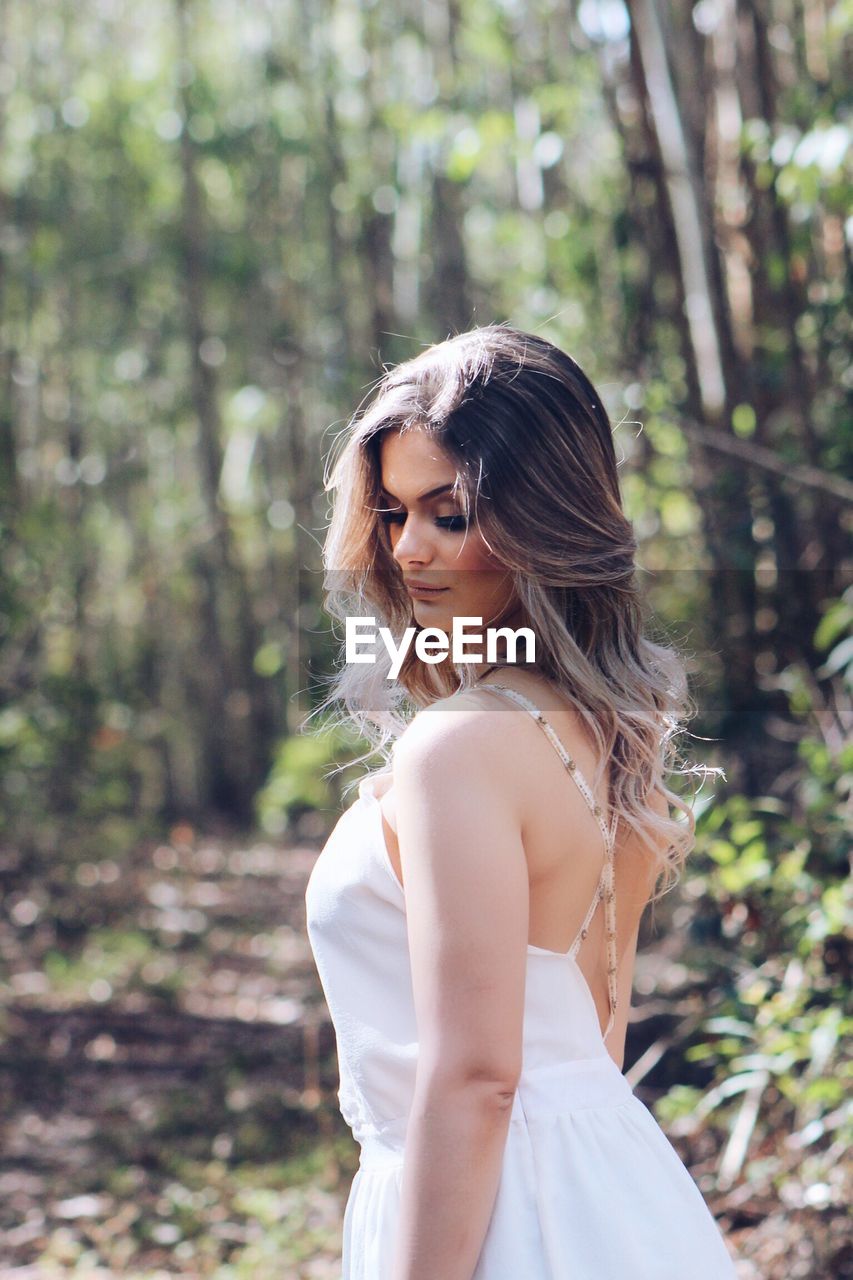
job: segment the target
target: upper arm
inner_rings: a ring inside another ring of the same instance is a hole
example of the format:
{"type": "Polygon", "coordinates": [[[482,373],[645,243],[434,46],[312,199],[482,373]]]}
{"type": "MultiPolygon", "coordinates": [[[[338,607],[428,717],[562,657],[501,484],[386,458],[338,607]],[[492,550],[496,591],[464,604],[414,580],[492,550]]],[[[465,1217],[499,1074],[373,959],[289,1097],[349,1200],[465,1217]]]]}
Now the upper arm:
{"type": "Polygon", "coordinates": [[[394,777],[399,849],[406,892],[406,909],[413,992],[419,1037],[419,1070],[436,1079],[485,1081],[513,1089],[520,1075],[529,905],[527,865],[522,841],[519,808],[491,716],[481,709],[467,710],[458,705],[453,709],[432,709],[412,724],[395,752],[394,777]]]}

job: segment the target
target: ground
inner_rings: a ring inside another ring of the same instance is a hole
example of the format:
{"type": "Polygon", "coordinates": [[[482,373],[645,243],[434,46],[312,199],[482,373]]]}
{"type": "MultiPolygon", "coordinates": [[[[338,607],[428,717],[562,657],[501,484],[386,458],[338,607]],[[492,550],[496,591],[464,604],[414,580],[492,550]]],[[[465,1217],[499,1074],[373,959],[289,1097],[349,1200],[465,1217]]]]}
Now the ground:
{"type": "MultiPolygon", "coordinates": [[[[0,922],[0,955],[6,979],[0,1011],[0,1089],[2,1093],[2,1153],[0,1157],[0,1279],[210,1277],[214,1280],[337,1280],[343,1206],[357,1163],[357,1149],[337,1110],[334,1040],[304,930],[304,888],[325,831],[309,818],[297,839],[280,842],[197,832],[182,824],[161,841],[143,841],[123,863],[83,858],[22,874],[20,859],[6,857],[3,868],[13,883],[0,922]]],[[[830,1279],[821,1255],[844,1267],[842,1223],[811,1209],[790,1210],[752,1185],[736,1185],[723,1196],[709,1191],[719,1153],[712,1133],[676,1142],[738,1255],[741,1280],[830,1279]]],[[[662,1089],[651,1072],[635,1091],[650,1106],[662,1089]]],[[[652,1009],[645,1007],[646,1040],[658,1034],[652,1009]]],[[[626,1064],[644,1047],[636,1042],[626,1064]]]]}

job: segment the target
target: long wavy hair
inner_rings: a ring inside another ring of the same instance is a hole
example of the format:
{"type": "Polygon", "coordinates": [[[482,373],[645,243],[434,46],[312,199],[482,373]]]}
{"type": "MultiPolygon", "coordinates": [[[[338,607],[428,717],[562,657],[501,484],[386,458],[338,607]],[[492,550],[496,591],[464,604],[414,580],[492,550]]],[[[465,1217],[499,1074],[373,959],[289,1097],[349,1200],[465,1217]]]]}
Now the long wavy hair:
{"type": "MultiPolygon", "coordinates": [[[[365,408],[360,407],[331,449],[323,485],[334,494],[324,550],[326,609],[333,619],[372,616],[399,641],[408,626],[420,631],[382,520],[380,445],[387,431],[427,431],[456,467],[455,493],[465,515],[510,573],[526,622],[536,632],[537,668],[576,709],[598,746],[594,791],[610,766],[610,803],[653,855],[657,868],[655,901],[675,885],[695,838],[693,807],[666,784],[668,775],[677,773],[702,779],[721,770],[683,763],[675,741],[695,707],[688,689],[686,662],[673,646],[656,642],[646,632],[634,561],[638,543],[622,508],[612,427],[599,394],[576,361],[549,341],[504,324],[492,324],[446,339],[384,373],[365,408]],[[657,791],[681,817],[661,817],[649,802],[657,791]]],[[[380,753],[388,769],[394,743],[420,708],[475,684],[476,675],[467,664],[421,662],[411,644],[396,681],[387,679],[392,659],[382,651],[371,665],[341,663],[328,682],[329,693],[307,718],[331,712],[330,723],[352,728],[374,745],[356,764],[380,753]]]]}

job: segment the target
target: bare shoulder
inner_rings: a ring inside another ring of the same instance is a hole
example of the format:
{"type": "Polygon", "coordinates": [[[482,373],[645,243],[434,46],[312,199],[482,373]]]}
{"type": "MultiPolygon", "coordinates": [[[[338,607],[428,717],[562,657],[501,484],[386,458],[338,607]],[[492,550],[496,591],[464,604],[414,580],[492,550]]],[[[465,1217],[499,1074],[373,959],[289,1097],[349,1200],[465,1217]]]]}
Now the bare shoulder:
{"type": "Polygon", "coordinates": [[[493,711],[493,700],[479,690],[462,690],[432,703],[418,712],[395,744],[395,752],[425,748],[429,743],[466,742],[480,735],[487,736],[487,727],[494,727],[493,711]]]}
{"type": "Polygon", "coordinates": [[[462,691],[434,703],[418,712],[395,745],[394,756],[395,783],[405,774],[409,779],[416,780],[438,795],[446,787],[470,786],[478,800],[488,800],[491,794],[507,797],[507,787],[514,802],[518,788],[512,767],[513,753],[509,737],[495,733],[495,722],[489,699],[475,691],[462,691]]]}

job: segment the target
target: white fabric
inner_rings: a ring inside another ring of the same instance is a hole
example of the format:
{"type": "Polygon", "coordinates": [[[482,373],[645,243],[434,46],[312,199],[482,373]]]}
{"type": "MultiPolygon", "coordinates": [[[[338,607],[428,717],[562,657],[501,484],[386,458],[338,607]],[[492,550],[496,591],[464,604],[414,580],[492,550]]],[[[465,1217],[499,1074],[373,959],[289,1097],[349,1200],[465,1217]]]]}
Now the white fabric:
{"type": "MultiPolygon", "coordinates": [[[[523,1033],[523,1070],[514,1100],[496,1200],[473,1280],[734,1280],[736,1272],[718,1228],[693,1179],[647,1107],[636,1096],[606,1050],[593,997],[574,955],[529,946],[523,1033]]],[[[341,1111],[360,1147],[360,1160],[344,1213],[342,1280],[390,1280],[398,1214],[408,1112],[413,1094],[418,1051],[403,890],[388,856],[373,778],[364,778],[356,801],[342,814],[312,870],[306,892],[307,933],[336,1033],[340,1084],[338,1096],[341,1111]]]]}

